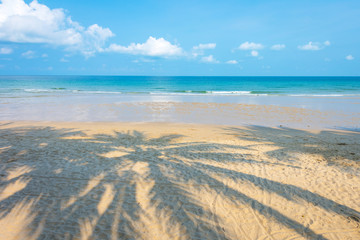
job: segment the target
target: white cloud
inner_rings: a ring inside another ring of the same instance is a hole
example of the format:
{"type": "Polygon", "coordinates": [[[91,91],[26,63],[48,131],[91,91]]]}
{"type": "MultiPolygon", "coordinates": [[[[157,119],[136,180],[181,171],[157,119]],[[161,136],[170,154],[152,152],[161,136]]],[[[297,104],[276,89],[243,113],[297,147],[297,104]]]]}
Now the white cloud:
{"type": "Polygon", "coordinates": [[[214,58],[213,55],[208,55],[210,56],[205,56],[201,58],[202,63],[203,62],[210,63],[219,63],[219,61],[214,58]]]}
{"type": "Polygon", "coordinates": [[[22,56],[23,57],[28,59],[32,59],[35,58],[35,52],[30,50],[28,51],[27,51],[21,54],[22,56]]]}
{"type": "Polygon", "coordinates": [[[209,43],[205,44],[200,44],[196,46],[193,47],[194,50],[198,50],[211,49],[215,49],[216,47],[216,43],[209,43]]]}
{"type": "Polygon", "coordinates": [[[128,46],[123,46],[116,44],[112,44],[106,49],[103,51],[112,52],[124,53],[136,55],[152,56],[163,57],[178,56],[183,55],[183,51],[178,45],[174,45],[169,42],[163,38],[159,38],[157,39],[151,36],[150,36],[145,43],[132,43],[128,46]]]}
{"type": "Polygon", "coordinates": [[[349,55],[345,57],[347,61],[348,59],[350,61],[356,59],[351,55],[349,55]]]}
{"type": "Polygon", "coordinates": [[[230,60],[225,63],[229,64],[238,64],[238,61],[234,60],[230,60]]]}
{"type": "Polygon", "coordinates": [[[75,46],[75,49],[80,48],[83,53],[90,56],[94,54],[94,53],[98,51],[100,52],[104,50],[102,48],[109,37],[115,36],[114,35],[109,28],[103,28],[96,24],[92,24],[94,25],[89,26],[85,32],[83,32],[82,37],[83,35],[83,40],[82,44],[75,46]]]}
{"type": "Polygon", "coordinates": [[[250,50],[250,55],[254,57],[258,57],[259,55],[259,54],[258,50],[260,50],[264,48],[264,46],[263,45],[259,43],[249,42],[245,42],[241,44],[238,48],[238,49],[243,50],[250,50]]]}
{"type": "Polygon", "coordinates": [[[278,51],[283,49],[287,46],[284,44],[276,44],[272,46],[271,49],[271,50],[275,50],[278,51]]]}
{"type": "Polygon", "coordinates": [[[320,44],[318,43],[314,43],[310,41],[309,43],[305,45],[299,46],[297,47],[301,50],[307,50],[316,51],[321,49],[320,46],[320,44]]]}
{"type": "Polygon", "coordinates": [[[0,54],[11,54],[13,51],[13,49],[6,47],[2,47],[4,48],[0,48],[0,54]]]}
{"type": "Polygon", "coordinates": [[[241,50],[259,50],[264,48],[264,46],[263,45],[259,43],[249,42],[245,42],[241,44],[238,48],[241,50]]]}
{"type": "Polygon", "coordinates": [[[201,52],[202,53],[196,52],[194,52],[190,55],[193,55],[191,56],[195,58],[198,57],[199,55],[203,55],[205,53],[201,52]]]}
{"type": "Polygon", "coordinates": [[[136,59],[131,62],[138,63],[142,63],[140,62],[148,63],[155,62],[155,60],[154,59],[144,58],[139,58],[141,59],[136,59]]]}
{"type": "Polygon", "coordinates": [[[297,47],[301,50],[316,51],[317,51],[322,49],[331,45],[330,41],[325,41],[324,43],[314,42],[310,41],[309,43],[304,45],[303,45],[297,47]]]}
{"type": "Polygon", "coordinates": [[[204,55],[204,50],[213,49],[217,48],[216,47],[216,43],[208,43],[204,44],[200,44],[196,46],[195,45],[192,49],[192,52],[191,53],[192,57],[196,58],[196,57],[204,55]]]}
{"type": "Polygon", "coordinates": [[[49,56],[46,54],[42,54],[41,57],[43,58],[47,58],[49,56]]]}
{"type": "Polygon", "coordinates": [[[254,50],[252,51],[251,52],[251,56],[256,57],[259,55],[259,52],[254,50]]]}
{"type": "Polygon", "coordinates": [[[39,3],[35,0],[28,4],[21,0],[2,0],[0,6],[0,41],[6,41],[24,43],[42,43],[65,46],[69,50],[74,50],[79,51],[87,56],[91,56],[96,52],[100,50],[106,40],[114,35],[110,29],[101,27],[96,24],[90,26],[86,28],[82,26],[78,23],[71,20],[71,17],[66,15],[64,9],[51,9],[45,5],[39,3]]]}

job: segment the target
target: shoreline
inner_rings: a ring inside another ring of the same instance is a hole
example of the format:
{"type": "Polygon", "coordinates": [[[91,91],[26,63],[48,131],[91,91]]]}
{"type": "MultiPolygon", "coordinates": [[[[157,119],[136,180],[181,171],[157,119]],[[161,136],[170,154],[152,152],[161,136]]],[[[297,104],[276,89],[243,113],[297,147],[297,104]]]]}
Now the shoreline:
{"type": "Polygon", "coordinates": [[[217,129],[228,128],[237,128],[241,129],[255,127],[271,129],[283,129],[296,130],[303,131],[311,133],[318,133],[324,131],[338,132],[349,133],[360,133],[359,128],[351,128],[341,127],[335,128],[319,127],[292,127],[285,123],[284,125],[278,125],[270,126],[272,125],[250,124],[241,124],[237,125],[225,124],[203,123],[189,122],[168,122],[160,121],[156,122],[138,121],[51,121],[29,120],[0,120],[0,127],[8,125],[14,127],[41,127],[46,126],[58,128],[68,128],[66,127],[73,128],[86,129],[97,128],[102,126],[110,130],[115,128],[113,127],[118,127],[122,130],[125,126],[128,127],[133,128],[141,126],[146,127],[151,126],[161,128],[174,128],[178,127],[183,128],[198,128],[202,129],[205,128],[212,129],[219,128],[217,129]]]}
{"type": "Polygon", "coordinates": [[[307,130],[253,126],[234,126],[172,123],[34,122],[28,121],[16,122],[0,121],[0,158],[2,163],[0,170],[0,227],[3,231],[0,236],[7,239],[18,238],[34,239],[43,237],[58,238],[74,237],[101,239],[117,238],[166,239],[216,238],[229,239],[287,238],[316,239],[356,239],[360,237],[360,170],[359,153],[360,133],[356,132],[335,130],[307,130]]]}
{"type": "Polygon", "coordinates": [[[0,107],[2,114],[0,114],[0,121],[20,121],[29,120],[33,121],[78,122],[163,122],[205,124],[216,125],[232,125],[236,126],[251,125],[260,125],[270,127],[274,127],[281,126],[293,128],[312,129],[337,128],[360,129],[360,114],[356,109],[357,104],[347,104],[343,105],[344,111],[339,110],[323,111],[304,108],[300,106],[294,107],[237,103],[215,103],[193,102],[174,102],[154,100],[151,102],[121,102],[109,103],[103,102],[95,103],[94,101],[89,103],[83,102],[56,102],[58,101],[44,103],[43,99],[38,103],[11,103],[7,104],[3,103],[0,107]],[[354,110],[349,110],[350,105],[354,110]]]}

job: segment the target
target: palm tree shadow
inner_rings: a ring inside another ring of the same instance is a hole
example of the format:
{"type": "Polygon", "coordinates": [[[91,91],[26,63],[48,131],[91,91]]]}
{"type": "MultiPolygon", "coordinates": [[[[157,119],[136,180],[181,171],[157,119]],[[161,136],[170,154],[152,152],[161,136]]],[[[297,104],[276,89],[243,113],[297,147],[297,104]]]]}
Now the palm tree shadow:
{"type": "Polygon", "coordinates": [[[249,126],[245,128],[225,128],[229,135],[233,135],[242,140],[247,140],[259,142],[269,142],[275,146],[279,147],[279,149],[267,152],[267,156],[276,158],[281,161],[288,162],[294,160],[294,153],[303,153],[316,154],[322,156],[322,161],[326,161],[327,165],[335,165],[349,170],[354,167],[359,169],[360,165],[359,159],[360,153],[358,150],[360,139],[360,134],[355,131],[340,132],[338,131],[321,131],[317,133],[296,129],[281,127],[283,128],[273,128],[258,126],[249,126]],[[343,151],[338,151],[339,149],[343,151]]]}
{"type": "MultiPolygon", "coordinates": [[[[0,131],[1,140],[0,144],[2,165],[1,170],[2,181],[0,187],[2,193],[0,205],[2,221],[7,223],[15,213],[18,218],[21,214],[12,210],[19,206],[32,209],[23,218],[31,218],[24,227],[33,229],[27,233],[26,238],[40,238],[47,237],[66,238],[70,236],[95,237],[103,237],[104,225],[111,226],[109,230],[115,238],[127,238],[142,237],[136,224],[142,212],[137,198],[138,178],[145,178],[133,168],[140,163],[150,163],[150,173],[144,180],[156,182],[151,191],[155,191],[157,197],[164,193],[163,184],[168,185],[166,189],[175,193],[183,199],[187,199],[184,190],[167,180],[156,164],[163,161],[159,148],[170,145],[172,141],[181,135],[169,135],[158,138],[148,139],[140,132],[124,133],[115,132],[115,136],[105,135],[97,135],[92,138],[86,138],[84,133],[69,129],[35,128],[15,128],[0,131]],[[103,210],[99,211],[99,205],[105,193],[104,186],[111,186],[110,201],[106,207],[106,215],[103,210]],[[118,157],[101,156],[110,152],[118,151],[119,147],[126,151],[124,156],[118,157]],[[22,185],[5,196],[9,189],[13,184],[22,185]],[[114,216],[113,223],[109,223],[110,215],[114,216]],[[23,201],[31,206],[22,206],[23,201]],[[71,139],[75,137],[85,137],[81,139],[71,139]],[[40,224],[42,231],[37,228],[40,224]],[[158,178],[162,178],[160,184],[158,178]]],[[[196,221],[184,215],[183,219],[187,226],[181,229],[193,235],[193,225],[201,226],[214,236],[221,236],[226,239],[224,235],[215,232],[209,222],[196,221]]],[[[158,207],[159,212],[167,211],[171,213],[174,208],[173,204],[159,202],[158,207]]],[[[187,205],[197,207],[189,199],[187,205]]],[[[175,210],[185,212],[181,206],[175,210]]]]}
{"type": "Polygon", "coordinates": [[[208,188],[230,199],[237,199],[268,219],[273,219],[285,228],[292,229],[303,237],[324,239],[324,237],[257,200],[228,186],[211,175],[229,175],[252,183],[267,182],[267,184],[257,186],[275,194],[276,189],[281,188],[292,191],[295,196],[281,195],[291,201],[301,198],[309,202],[316,201],[324,202],[323,209],[344,215],[358,214],[358,212],[308,191],[293,186],[264,179],[251,175],[196,161],[200,159],[208,162],[221,161],[245,162],[253,164],[275,164],[268,162],[260,162],[246,158],[242,154],[228,153],[224,149],[245,150],[244,146],[224,144],[211,144],[199,142],[178,143],[182,135],[167,135],[156,138],[148,138],[144,133],[136,131],[124,133],[116,132],[112,135],[103,134],[88,136],[84,133],[73,129],[33,128],[11,128],[0,129],[1,182],[0,187],[0,223],[7,223],[15,217],[23,220],[23,229],[31,229],[22,233],[27,238],[55,238],[70,239],[74,236],[99,239],[126,239],[143,238],[165,234],[170,238],[213,239],[230,239],[219,222],[220,218],[196,198],[187,186],[196,184],[198,188],[208,188]],[[165,223],[156,231],[149,228],[149,223],[161,223],[165,223]],[[335,210],[328,205],[336,205],[335,210]]]}
{"type": "MultiPolygon", "coordinates": [[[[269,151],[266,154],[270,157],[277,157],[278,160],[285,161],[294,161],[294,153],[304,153],[321,155],[328,165],[333,165],[347,171],[355,171],[348,166],[355,167],[357,170],[360,166],[357,155],[360,155],[358,151],[360,140],[360,134],[356,132],[346,132],[322,131],[318,134],[296,129],[284,128],[270,128],[258,126],[252,126],[245,128],[225,128],[229,135],[233,135],[242,140],[248,140],[260,142],[266,142],[278,147],[278,149],[269,151]],[[338,151],[337,148],[343,148],[342,151],[338,151]]],[[[217,168],[212,166],[213,171],[219,172],[225,175],[236,175],[241,179],[252,182],[259,187],[271,192],[279,194],[289,200],[295,201],[301,199],[320,207],[327,211],[335,213],[360,223],[360,212],[321,196],[293,185],[280,183],[266,179],[261,178],[243,173],[236,172],[226,169],[217,168]],[[264,186],[257,185],[260,182],[265,182],[264,186]],[[291,196],[282,191],[291,192],[291,196]]]]}
{"type": "Polygon", "coordinates": [[[275,193],[285,198],[290,201],[298,202],[300,200],[304,200],[307,202],[320,207],[329,212],[332,212],[343,216],[347,218],[355,217],[360,219],[360,212],[341,204],[335,202],[320,195],[293,185],[281,183],[249,174],[247,174],[215,166],[211,166],[204,164],[200,163],[196,163],[198,169],[205,169],[215,172],[220,175],[227,176],[233,176],[240,180],[244,180],[252,183],[261,189],[265,190],[269,192],[275,193]]]}
{"type": "MultiPolygon", "coordinates": [[[[126,139],[126,145],[130,142],[134,149],[134,152],[126,157],[134,162],[139,162],[139,157],[145,156],[147,162],[156,163],[149,165],[149,174],[146,179],[150,181],[154,179],[155,183],[151,191],[153,197],[151,198],[152,202],[161,204],[156,205],[159,212],[165,209],[170,209],[171,221],[185,223],[186,230],[191,238],[216,238],[227,239],[216,222],[216,216],[213,222],[204,221],[201,219],[212,219],[214,214],[205,209],[193,199],[189,196],[189,192],[178,184],[180,180],[187,184],[194,182],[199,185],[210,186],[218,186],[222,194],[226,196],[236,197],[236,199],[241,199],[245,204],[249,205],[261,214],[274,218],[280,223],[289,228],[293,229],[303,236],[321,239],[325,239],[320,235],[318,235],[311,230],[283,215],[279,212],[235,190],[228,187],[210,176],[199,168],[200,165],[192,164],[186,164],[183,159],[190,160],[194,158],[205,158],[210,161],[217,161],[226,155],[227,159],[229,155],[209,152],[209,149],[238,148],[244,148],[244,147],[216,144],[193,143],[187,145],[166,143],[167,148],[156,149],[152,148],[144,150],[137,145],[150,147],[159,140],[153,140],[145,141],[143,135],[135,133],[135,138],[130,140],[128,134],[124,136],[118,133],[117,139],[126,139]],[[162,169],[171,169],[175,172],[172,173],[176,180],[174,181],[166,175],[162,169]],[[196,210],[198,218],[195,221],[188,215],[196,210]],[[207,151],[203,152],[204,146],[207,151]],[[173,156],[183,157],[181,159],[173,156]]],[[[244,161],[255,163],[248,160],[240,159],[244,161]]],[[[169,138],[174,139],[179,136],[169,138]]],[[[233,160],[236,157],[232,156],[233,160]]]]}
{"type": "MultiPolygon", "coordinates": [[[[113,138],[107,135],[97,135],[96,138],[98,140],[111,142],[115,148],[124,147],[128,149],[127,155],[116,158],[119,161],[130,161],[132,168],[127,170],[119,169],[121,173],[127,175],[127,181],[129,181],[129,176],[132,175],[130,182],[137,182],[137,178],[142,178],[147,182],[154,182],[149,194],[150,202],[156,209],[158,215],[164,214],[170,216],[168,221],[174,223],[182,223],[178,230],[191,238],[207,239],[212,238],[216,238],[227,239],[225,235],[209,221],[205,221],[212,214],[188,197],[191,194],[185,190],[182,186],[175,182],[170,180],[168,176],[164,174],[164,169],[170,165],[166,159],[166,150],[169,146],[174,147],[177,145],[172,142],[182,136],[180,135],[168,135],[157,138],[147,139],[144,134],[136,131],[132,133],[121,133],[117,132],[113,138]],[[148,167],[148,171],[139,176],[136,168],[140,165],[144,165],[148,167]],[[198,212],[198,217],[192,217],[194,209],[198,212]]],[[[137,216],[141,214],[142,210],[139,206],[138,200],[134,199],[136,208],[123,208],[125,215],[129,215],[135,211],[137,216]]],[[[131,236],[139,236],[135,229],[132,229],[131,236]]]]}

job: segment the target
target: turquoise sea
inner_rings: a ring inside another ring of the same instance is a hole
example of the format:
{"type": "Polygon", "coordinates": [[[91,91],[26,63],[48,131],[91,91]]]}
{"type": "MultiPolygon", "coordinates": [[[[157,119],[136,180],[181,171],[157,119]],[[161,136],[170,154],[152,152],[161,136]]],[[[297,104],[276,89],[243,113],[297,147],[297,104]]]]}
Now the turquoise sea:
{"type": "Polygon", "coordinates": [[[143,122],[174,122],[220,124],[236,125],[251,124],[273,126],[284,125],[304,128],[309,126],[328,127],[345,127],[355,129],[360,129],[360,77],[172,77],[116,76],[0,76],[0,121],[32,120],[37,121],[120,121],[143,122]]]}
{"type": "Polygon", "coordinates": [[[289,96],[360,96],[360,77],[162,77],[140,76],[0,76],[0,97],[26,97],[46,95],[70,95],[93,94],[148,94],[191,95],[266,95],[289,96]]]}

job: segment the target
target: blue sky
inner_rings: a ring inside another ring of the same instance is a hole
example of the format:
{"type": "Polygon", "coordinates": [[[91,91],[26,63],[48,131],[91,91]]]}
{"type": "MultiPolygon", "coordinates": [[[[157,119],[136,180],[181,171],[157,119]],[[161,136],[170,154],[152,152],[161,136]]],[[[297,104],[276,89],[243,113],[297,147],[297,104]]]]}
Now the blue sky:
{"type": "Polygon", "coordinates": [[[20,75],[27,74],[118,75],[229,75],[233,76],[292,75],[296,76],[311,75],[360,75],[360,1],[321,0],[287,1],[262,0],[244,1],[204,1],[163,1],[141,0],[134,1],[42,0],[35,1],[13,0],[2,0],[0,4],[0,74],[20,75]]]}

